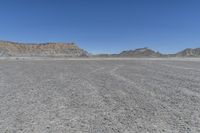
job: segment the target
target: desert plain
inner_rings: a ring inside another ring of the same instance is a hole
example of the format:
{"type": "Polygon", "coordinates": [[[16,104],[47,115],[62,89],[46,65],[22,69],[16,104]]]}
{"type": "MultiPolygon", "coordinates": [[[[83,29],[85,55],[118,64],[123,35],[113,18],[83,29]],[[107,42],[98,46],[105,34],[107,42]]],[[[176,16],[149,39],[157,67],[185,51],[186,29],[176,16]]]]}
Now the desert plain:
{"type": "Polygon", "coordinates": [[[0,133],[196,133],[200,132],[200,59],[145,59],[76,59],[68,60],[62,59],[58,60],[54,59],[0,59],[0,133]]]}

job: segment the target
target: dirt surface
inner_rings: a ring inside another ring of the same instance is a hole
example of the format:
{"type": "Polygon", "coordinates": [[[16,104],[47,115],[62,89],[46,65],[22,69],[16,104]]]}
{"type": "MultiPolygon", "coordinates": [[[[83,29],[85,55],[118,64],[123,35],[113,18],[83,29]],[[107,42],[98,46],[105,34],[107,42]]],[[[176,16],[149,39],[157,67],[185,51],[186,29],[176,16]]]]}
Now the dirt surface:
{"type": "Polygon", "coordinates": [[[133,133],[137,132],[146,133],[196,133],[200,132],[200,61],[168,60],[151,60],[142,59],[138,60],[62,60],[58,61],[52,60],[0,60],[0,133],[133,133]]]}

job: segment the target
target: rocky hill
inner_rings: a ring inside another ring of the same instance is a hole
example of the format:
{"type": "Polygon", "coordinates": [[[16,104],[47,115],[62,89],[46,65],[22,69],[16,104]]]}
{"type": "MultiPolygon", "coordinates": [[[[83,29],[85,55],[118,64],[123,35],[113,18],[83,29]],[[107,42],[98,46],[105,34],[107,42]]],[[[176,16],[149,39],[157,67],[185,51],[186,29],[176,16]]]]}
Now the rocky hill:
{"type": "Polygon", "coordinates": [[[200,57],[200,48],[193,49],[187,48],[189,49],[186,49],[182,51],[175,54],[177,57],[200,57]]]}
{"type": "Polygon", "coordinates": [[[138,49],[132,50],[122,51],[121,53],[117,54],[100,54],[94,56],[96,57],[165,57],[165,55],[158,52],[156,52],[148,48],[140,48],[138,49]]]}
{"type": "Polygon", "coordinates": [[[31,57],[29,56],[40,57],[85,57],[89,54],[87,52],[82,49],[81,49],[73,43],[49,43],[35,44],[31,44],[19,43],[4,41],[0,41],[0,56],[16,56],[31,57]]]}
{"type": "Polygon", "coordinates": [[[138,58],[143,57],[148,57],[146,58],[151,57],[149,58],[156,57],[154,58],[159,57],[200,57],[200,48],[192,49],[189,48],[182,51],[178,52],[174,54],[163,54],[159,52],[155,52],[155,51],[148,48],[138,48],[140,49],[130,50],[124,51],[118,54],[99,54],[94,57],[131,57],[129,58],[134,57],[138,58]]]}
{"type": "Polygon", "coordinates": [[[161,53],[153,51],[153,50],[146,48],[140,48],[138,49],[132,50],[124,51],[119,54],[120,57],[160,57],[163,55],[161,53]]]}

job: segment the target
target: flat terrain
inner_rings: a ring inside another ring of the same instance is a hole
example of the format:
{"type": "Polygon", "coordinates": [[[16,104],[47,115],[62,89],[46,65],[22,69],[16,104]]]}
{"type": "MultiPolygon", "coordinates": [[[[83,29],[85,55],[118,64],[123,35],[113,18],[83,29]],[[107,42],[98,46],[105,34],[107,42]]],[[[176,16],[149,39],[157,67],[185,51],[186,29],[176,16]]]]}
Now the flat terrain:
{"type": "Polygon", "coordinates": [[[0,60],[0,133],[133,133],[137,132],[152,133],[195,133],[200,132],[200,61],[196,60],[167,60],[157,59],[111,60],[46,60],[6,60],[0,60]]]}

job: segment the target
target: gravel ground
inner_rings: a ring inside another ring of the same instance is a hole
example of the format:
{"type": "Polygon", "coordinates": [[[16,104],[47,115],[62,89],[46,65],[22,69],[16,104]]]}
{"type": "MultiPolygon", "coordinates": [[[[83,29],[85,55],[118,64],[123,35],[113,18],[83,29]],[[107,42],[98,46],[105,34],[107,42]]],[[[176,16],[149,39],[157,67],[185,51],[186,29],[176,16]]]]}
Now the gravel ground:
{"type": "Polygon", "coordinates": [[[200,132],[200,61],[168,60],[154,60],[141,59],[137,60],[62,60],[58,61],[54,60],[0,60],[0,133],[133,133],[137,132],[146,133],[196,133],[200,132]]]}

